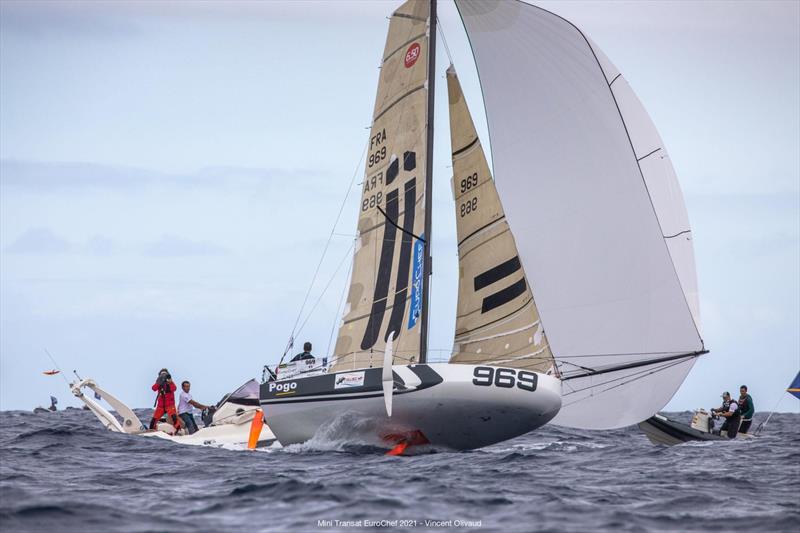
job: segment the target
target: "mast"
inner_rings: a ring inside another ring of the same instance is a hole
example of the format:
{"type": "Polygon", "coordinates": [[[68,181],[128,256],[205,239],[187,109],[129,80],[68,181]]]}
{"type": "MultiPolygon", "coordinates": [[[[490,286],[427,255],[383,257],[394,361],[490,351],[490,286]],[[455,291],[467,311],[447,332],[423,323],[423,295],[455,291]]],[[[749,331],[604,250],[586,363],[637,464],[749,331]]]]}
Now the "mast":
{"type": "Polygon", "coordinates": [[[423,283],[421,313],[420,346],[420,363],[426,363],[427,359],[430,278],[432,271],[431,245],[432,241],[432,186],[434,131],[435,70],[436,40],[436,14],[437,0],[430,0],[429,32],[428,71],[427,81],[428,85],[427,120],[427,137],[425,179],[425,221],[424,225],[425,245],[425,257],[423,267],[423,283]]]}

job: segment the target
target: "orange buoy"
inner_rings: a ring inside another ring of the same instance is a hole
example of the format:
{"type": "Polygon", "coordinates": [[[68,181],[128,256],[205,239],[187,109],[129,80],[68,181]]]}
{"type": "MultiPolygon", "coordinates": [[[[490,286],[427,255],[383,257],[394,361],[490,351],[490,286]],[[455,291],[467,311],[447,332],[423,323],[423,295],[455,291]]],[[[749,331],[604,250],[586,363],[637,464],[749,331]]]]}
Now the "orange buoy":
{"type": "Polygon", "coordinates": [[[264,424],[263,413],[261,409],[257,409],[254,415],[251,425],[248,442],[248,449],[255,449],[262,429],[264,424]]]}

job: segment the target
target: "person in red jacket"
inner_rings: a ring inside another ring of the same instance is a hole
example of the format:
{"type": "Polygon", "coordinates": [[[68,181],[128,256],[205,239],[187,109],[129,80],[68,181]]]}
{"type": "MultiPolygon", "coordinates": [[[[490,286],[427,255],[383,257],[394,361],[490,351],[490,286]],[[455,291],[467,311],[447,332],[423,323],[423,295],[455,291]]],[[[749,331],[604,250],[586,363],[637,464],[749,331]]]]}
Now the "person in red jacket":
{"type": "Polygon", "coordinates": [[[175,403],[174,393],[177,389],[177,385],[173,381],[169,372],[165,367],[159,373],[156,383],[151,387],[153,391],[157,392],[157,396],[154,413],[150,423],[150,429],[156,429],[158,421],[166,412],[167,418],[177,430],[183,425],[177,414],[175,403]]]}

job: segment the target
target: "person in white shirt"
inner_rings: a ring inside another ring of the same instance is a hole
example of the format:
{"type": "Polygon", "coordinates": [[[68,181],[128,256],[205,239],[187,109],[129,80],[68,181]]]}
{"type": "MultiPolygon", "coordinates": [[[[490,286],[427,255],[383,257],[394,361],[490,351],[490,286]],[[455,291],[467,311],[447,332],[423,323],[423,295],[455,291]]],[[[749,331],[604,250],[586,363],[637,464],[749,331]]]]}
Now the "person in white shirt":
{"type": "Polygon", "coordinates": [[[192,434],[198,431],[198,428],[193,417],[192,408],[195,407],[202,410],[208,409],[209,407],[193,400],[190,390],[191,385],[189,381],[182,381],[182,391],[180,392],[179,399],[178,414],[183,421],[189,434],[192,434]]]}
{"type": "Polygon", "coordinates": [[[720,408],[712,409],[712,412],[725,419],[719,434],[726,432],[729,438],[735,438],[737,434],[741,420],[741,417],[738,403],[730,397],[730,393],[726,391],[722,395],[723,403],[720,408]]]}

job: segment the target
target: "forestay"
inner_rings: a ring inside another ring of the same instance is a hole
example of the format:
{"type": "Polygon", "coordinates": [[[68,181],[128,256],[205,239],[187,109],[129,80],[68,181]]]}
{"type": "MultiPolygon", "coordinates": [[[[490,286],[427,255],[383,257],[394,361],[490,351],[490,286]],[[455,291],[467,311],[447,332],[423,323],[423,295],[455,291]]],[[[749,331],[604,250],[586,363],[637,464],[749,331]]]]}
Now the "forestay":
{"type": "Polygon", "coordinates": [[[606,74],[616,71],[573,24],[549,12],[524,3],[456,0],[473,49],[484,96],[491,141],[496,184],[554,354],[563,375],[563,407],[554,424],[597,429],[620,427],[644,420],[663,407],[680,384],[704,346],[691,312],[696,309],[696,285],[690,245],[673,246],[672,232],[690,235],[680,191],[668,160],[657,169],[648,168],[657,152],[647,156],[647,150],[664,147],[629,88],[620,92],[623,106],[616,99],[612,87],[623,80],[607,79],[606,74]],[[621,110],[641,127],[628,128],[621,110]]]}
{"type": "Polygon", "coordinates": [[[359,214],[353,272],[342,324],[339,330],[331,372],[381,366],[387,337],[393,334],[394,362],[401,364],[418,359],[420,344],[420,325],[424,247],[423,239],[426,145],[428,35],[429,3],[424,0],[409,0],[394,12],[390,21],[375,104],[359,214]]]}
{"type": "Polygon", "coordinates": [[[533,297],[488,166],[487,161],[455,71],[451,65],[447,72],[453,171],[452,187],[455,201],[459,262],[459,283],[456,325],[452,363],[479,364],[483,363],[546,372],[554,371],[554,362],[533,297]]]}

